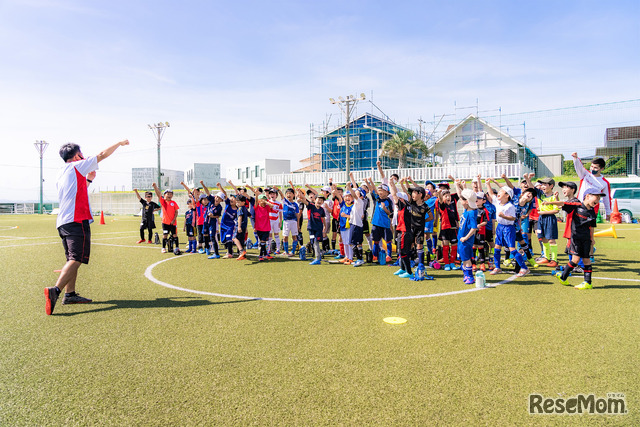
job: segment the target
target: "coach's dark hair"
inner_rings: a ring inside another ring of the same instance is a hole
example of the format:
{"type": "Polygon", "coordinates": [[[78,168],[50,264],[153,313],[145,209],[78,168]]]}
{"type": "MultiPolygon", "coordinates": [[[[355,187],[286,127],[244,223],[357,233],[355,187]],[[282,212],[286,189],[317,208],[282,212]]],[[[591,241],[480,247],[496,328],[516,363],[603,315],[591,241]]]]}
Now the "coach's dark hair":
{"type": "Polygon", "coordinates": [[[592,163],[598,166],[602,169],[604,168],[606,164],[603,158],[597,158],[593,160],[592,163]]]}
{"type": "Polygon", "coordinates": [[[73,158],[80,150],[80,146],[78,144],[72,143],[68,143],[63,145],[60,149],[59,154],[65,163],[69,160],[73,158]]]}

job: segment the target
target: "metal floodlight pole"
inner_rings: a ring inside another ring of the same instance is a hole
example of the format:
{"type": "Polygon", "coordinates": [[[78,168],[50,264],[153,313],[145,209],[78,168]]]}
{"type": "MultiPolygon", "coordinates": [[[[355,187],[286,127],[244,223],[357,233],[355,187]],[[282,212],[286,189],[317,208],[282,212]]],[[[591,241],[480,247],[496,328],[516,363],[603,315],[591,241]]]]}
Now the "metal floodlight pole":
{"type": "Polygon", "coordinates": [[[162,190],[162,184],[161,175],[162,177],[161,168],[161,143],[162,137],[166,128],[170,126],[169,122],[159,122],[158,124],[148,125],[151,130],[156,138],[157,142],[157,184],[160,190],[162,190]]]}
{"type": "Polygon", "coordinates": [[[43,212],[43,155],[47,148],[49,144],[43,140],[39,140],[34,143],[34,145],[39,154],[40,162],[40,202],[39,213],[42,214],[43,212]]]}
{"type": "Polygon", "coordinates": [[[332,104],[338,104],[341,109],[345,112],[346,119],[346,123],[345,127],[346,131],[345,145],[346,149],[346,172],[347,176],[346,180],[349,181],[350,167],[350,116],[352,111],[352,107],[356,105],[358,101],[365,100],[365,94],[362,92],[358,98],[352,95],[348,95],[345,100],[342,96],[338,97],[339,100],[337,101],[333,98],[328,98],[332,104]],[[346,107],[343,110],[342,104],[346,107]]]}

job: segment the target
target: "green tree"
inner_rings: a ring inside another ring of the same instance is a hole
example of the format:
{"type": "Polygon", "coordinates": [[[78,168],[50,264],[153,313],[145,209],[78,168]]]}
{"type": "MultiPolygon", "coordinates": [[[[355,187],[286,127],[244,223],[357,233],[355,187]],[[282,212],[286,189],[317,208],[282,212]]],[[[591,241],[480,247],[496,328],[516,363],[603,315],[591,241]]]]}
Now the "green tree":
{"type": "Polygon", "coordinates": [[[382,148],[383,150],[383,155],[390,157],[397,158],[399,161],[399,168],[406,168],[407,162],[407,158],[409,155],[416,156],[420,154],[427,155],[428,151],[426,144],[423,140],[418,139],[413,131],[407,130],[398,130],[389,140],[385,141],[382,148]]]}

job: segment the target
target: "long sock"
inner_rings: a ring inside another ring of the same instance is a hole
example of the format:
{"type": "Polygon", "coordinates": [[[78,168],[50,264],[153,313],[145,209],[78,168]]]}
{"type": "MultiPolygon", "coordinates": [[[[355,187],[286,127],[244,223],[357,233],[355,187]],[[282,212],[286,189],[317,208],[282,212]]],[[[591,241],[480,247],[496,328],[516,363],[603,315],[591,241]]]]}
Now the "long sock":
{"type": "Polygon", "coordinates": [[[427,264],[428,266],[431,262],[431,251],[427,251],[426,254],[426,258],[427,264]]]}
{"type": "MultiPolygon", "coordinates": [[[[392,244],[391,242],[387,242],[386,246],[387,248],[387,256],[391,256],[392,254],[392,244]]],[[[397,245],[396,247],[398,250],[398,254],[399,252],[399,245],[397,245]]]]}
{"type": "Polygon", "coordinates": [[[328,237],[324,237],[322,243],[322,250],[324,251],[328,251],[330,248],[330,242],[328,237]]]}
{"type": "Polygon", "coordinates": [[[339,244],[340,255],[344,257],[345,255],[345,246],[341,241],[339,244]]]}
{"type": "Polygon", "coordinates": [[[364,254],[363,250],[363,246],[364,245],[360,244],[356,246],[357,254],[357,256],[356,256],[358,260],[363,260],[363,254],[364,254]]]}
{"type": "Polygon", "coordinates": [[[457,258],[457,245],[453,244],[455,245],[451,245],[450,263],[455,263],[455,262],[457,258]]]}
{"type": "Polygon", "coordinates": [[[162,241],[162,245],[163,249],[165,249],[167,245],[167,238],[165,237],[163,237],[162,241]]]}
{"type": "Polygon", "coordinates": [[[285,240],[283,243],[285,253],[288,253],[289,251],[289,244],[288,240],[285,240]]]}
{"type": "Polygon", "coordinates": [[[529,248],[529,246],[526,242],[523,244],[521,244],[521,247],[524,252],[526,259],[531,259],[532,257],[532,255],[529,248]]]}
{"type": "Polygon", "coordinates": [[[209,235],[205,235],[204,238],[204,248],[206,249],[211,247],[211,237],[209,235]]]}
{"type": "Polygon", "coordinates": [[[445,265],[450,263],[450,254],[449,249],[450,251],[450,246],[448,245],[444,245],[443,248],[443,257],[444,263],[445,265]]]}
{"type": "Polygon", "coordinates": [[[419,249],[417,252],[418,256],[419,264],[424,264],[425,254],[424,249],[419,249]]]}
{"type": "Polygon", "coordinates": [[[372,250],[373,246],[373,243],[371,235],[370,234],[366,236],[365,236],[367,240],[368,244],[369,250],[372,250]]]}
{"type": "Polygon", "coordinates": [[[336,239],[332,239],[331,242],[331,246],[332,250],[335,250],[336,248],[336,239]]]}
{"type": "Polygon", "coordinates": [[[500,268],[500,256],[501,250],[497,248],[494,248],[494,268],[500,268]]]}
{"type": "Polygon", "coordinates": [[[473,278],[473,268],[471,267],[467,267],[463,265],[462,268],[464,277],[473,278]]]}
{"type": "Polygon", "coordinates": [[[571,272],[577,265],[573,261],[569,261],[569,262],[564,268],[561,278],[566,281],[568,278],[571,272]]]}
{"type": "Polygon", "coordinates": [[[372,251],[373,255],[373,257],[378,257],[380,247],[379,242],[374,242],[372,251]]]}
{"type": "Polygon", "coordinates": [[[297,238],[296,240],[293,240],[292,245],[292,253],[295,253],[297,248],[298,242],[297,238]]]}
{"type": "Polygon", "coordinates": [[[522,256],[518,251],[514,249],[515,250],[511,251],[511,254],[515,259],[517,263],[520,267],[522,269],[527,269],[527,267],[524,260],[522,256]]]}
{"type": "Polygon", "coordinates": [[[510,257],[511,253],[510,254],[509,248],[505,247],[504,250],[504,258],[506,262],[510,257]]]}
{"type": "Polygon", "coordinates": [[[477,258],[477,262],[480,264],[484,264],[485,263],[484,248],[485,247],[481,247],[476,249],[478,254],[477,258]]]}
{"type": "Polygon", "coordinates": [[[541,252],[541,256],[546,257],[549,255],[545,252],[545,243],[541,240],[543,239],[538,239],[540,246],[541,252]]]}
{"type": "Polygon", "coordinates": [[[551,260],[550,256],[551,248],[550,250],[550,245],[547,241],[547,243],[543,243],[544,256],[547,260],[551,260]]]}
{"type": "Polygon", "coordinates": [[[592,282],[592,265],[585,265],[584,269],[584,279],[587,283],[591,284],[592,282]]]}
{"type": "Polygon", "coordinates": [[[553,244],[550,244],[550,254],[551,258],[549,259],[556,261],[557,259],[557,254],[558,250],[557,243],[553,244]]]}
{"type": "Polygon", "coordinates": [[[176,235],[174,238],[175,248],[179,248],[179,239],[176,235]]]}
{"type": "MultiPolygon", "coordinates": [[[[260,256],[266,256],[267,254],[267,243],[263,241],[260,241],[260,256]]],[[[217,254],[217,251],[216,252],[217,254]]]]}
{"type": "Polygon", "coordinates": [[[472,266],[476,266],[477,265],[476,262],[475,250],[472,253],[471,261],[472,265],[472,266]]]}
{"type": "Polygon", "coordinates": [[[219,248],[217,239],[214,236],[212,240],[211,238],[213,249],[215,254],[219,256],[219,248]]]}
{"type": "Polygon", "coordinates": [[[433,248],[433,243],[431,238],[429,237],[426,242],[427,248],[428,251],[431,252],[433,248]]]}
{"type": "Polygon", "coordinates": [[[432,248],[435,249],[437,248],[437,237],[438,236],[434,235],[431,237],[432,243],[432,248]]]}
{"type": "Polygon", "coordinates": [[[318,239],[313,239],[313,245],[315,253],[315,259],[317,260],[321,260],[321,256],[320,245],[318,239]]]}

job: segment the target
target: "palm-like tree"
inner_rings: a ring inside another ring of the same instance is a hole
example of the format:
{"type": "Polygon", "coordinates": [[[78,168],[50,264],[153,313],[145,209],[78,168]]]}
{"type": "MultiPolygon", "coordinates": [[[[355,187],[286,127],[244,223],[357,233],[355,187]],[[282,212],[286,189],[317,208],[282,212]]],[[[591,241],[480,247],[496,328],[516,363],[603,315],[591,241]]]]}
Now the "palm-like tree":
{"type": "Polygon", "coordinates": [[[426,144],[423,140],[417,139],[415,133],[409,130],[398,130],[390,139],[384,142],[382,149],[383,155],[399,159],[399,168],[406,168],[407,160],[407,156],[410,155],[416,156],[421,153],[425,155],[429,152],[428,151],[426,144]]]}

